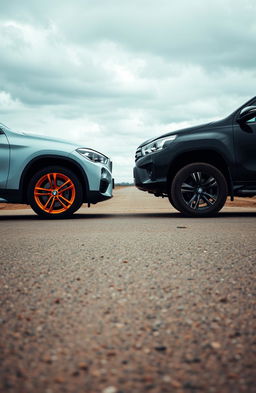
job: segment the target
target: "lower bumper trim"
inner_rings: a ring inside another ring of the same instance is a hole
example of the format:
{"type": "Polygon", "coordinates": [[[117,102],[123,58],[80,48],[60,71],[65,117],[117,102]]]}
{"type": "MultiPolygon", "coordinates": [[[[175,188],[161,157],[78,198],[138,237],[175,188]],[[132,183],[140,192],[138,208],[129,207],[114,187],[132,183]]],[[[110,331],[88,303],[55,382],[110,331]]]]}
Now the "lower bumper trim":
{"type": "Polygon", "coordinates": [[[113,197],[111,196],[113,195],[105,195],[103,194],[98,191],[89,191],[87,195],[86,202],[88,203],[95,204],[102,201],[107,200],[113,197]]]}

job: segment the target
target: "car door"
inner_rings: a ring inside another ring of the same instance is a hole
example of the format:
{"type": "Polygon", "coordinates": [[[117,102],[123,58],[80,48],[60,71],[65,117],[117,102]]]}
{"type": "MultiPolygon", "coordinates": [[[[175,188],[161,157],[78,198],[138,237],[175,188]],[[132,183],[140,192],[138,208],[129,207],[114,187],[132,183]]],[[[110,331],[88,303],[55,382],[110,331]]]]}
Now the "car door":
{"type": "Polygon", "coordinates": [[[9,169],[10,151],[8,140],[3,130],[0,125],[0,189],[5,189],[7,181],[9,169]]]}
{"type": "Polygon", "coordinates": [[[256,115],[243,124],[239,124],[235,119],[234,126],[234,136],[236,157],[237,175],[237,180],[252,182],[256,182],[256,115]]]}

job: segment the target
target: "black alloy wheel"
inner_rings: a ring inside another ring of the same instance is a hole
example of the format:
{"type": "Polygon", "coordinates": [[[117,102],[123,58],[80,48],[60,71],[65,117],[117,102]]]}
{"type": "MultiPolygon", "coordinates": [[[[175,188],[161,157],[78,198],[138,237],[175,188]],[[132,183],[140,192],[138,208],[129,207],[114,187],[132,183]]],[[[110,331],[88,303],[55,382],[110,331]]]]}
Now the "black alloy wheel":
{"type": "Polygon", "coordinates": [[[222,173],[215,167],[206,163],[193,163],[195,164],[190,164],[180,169],[172,181],[169,198],[170,202],[183,214],[191,216],[207,216],[216,214],[223,206],[226,200],[228,191],[226,179],[222,173]]]}

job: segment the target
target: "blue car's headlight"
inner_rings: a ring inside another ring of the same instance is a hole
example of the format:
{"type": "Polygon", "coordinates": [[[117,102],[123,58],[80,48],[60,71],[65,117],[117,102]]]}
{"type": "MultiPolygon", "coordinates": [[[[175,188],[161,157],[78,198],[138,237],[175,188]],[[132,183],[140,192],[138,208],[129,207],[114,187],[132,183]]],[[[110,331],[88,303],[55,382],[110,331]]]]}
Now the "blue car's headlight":
{"type": "Polygon", "coordinates": [[[86,148],[79,148],[75,150],[77,151],[77,152],[89,160],[94,162],[97,163],[107,164],[109,159],[104,155],[94,150],[86,148]]]}

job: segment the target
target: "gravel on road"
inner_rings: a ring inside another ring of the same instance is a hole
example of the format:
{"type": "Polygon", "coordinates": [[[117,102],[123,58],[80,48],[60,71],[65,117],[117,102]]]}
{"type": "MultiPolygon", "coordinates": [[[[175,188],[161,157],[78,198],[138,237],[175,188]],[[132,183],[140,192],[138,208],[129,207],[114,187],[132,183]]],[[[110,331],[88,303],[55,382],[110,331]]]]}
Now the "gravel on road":
{"type": "Polygon", "coordinates": [[[216,218],[198,219],[183,218],[165,201],[131,188],[117,190],[113,199],[88,209],[84,207],[71,219],[50,221],[40,219],[30,210],[0,211],[0,391],[7,393],[54,393],[58,392],[115,393],[170,393],[214,392],[218,393],[255,392],[256,380],[256,303],[255,298],[256,228],[256,209],[226,207],[216,218]]]}

